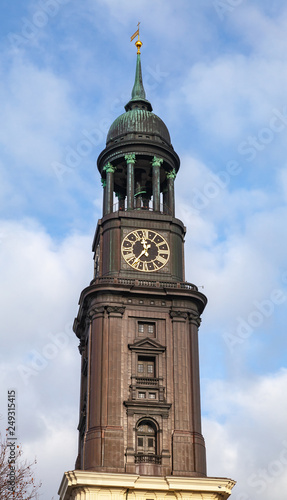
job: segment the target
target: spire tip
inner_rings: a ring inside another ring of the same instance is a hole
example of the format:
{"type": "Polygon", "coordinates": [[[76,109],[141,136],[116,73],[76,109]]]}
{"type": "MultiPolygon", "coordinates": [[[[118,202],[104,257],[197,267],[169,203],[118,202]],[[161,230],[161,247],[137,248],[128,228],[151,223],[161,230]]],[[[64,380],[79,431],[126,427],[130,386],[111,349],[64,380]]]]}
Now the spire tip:
{"type": "Polygon", "coordinates": [[[140,39],[139,33],[139,29],[140,21],[137,26],[138,26],[138,28],[136,32],[131,36],[131,40],[129,41],[133,41],[136,36],[138,36],[138,40],[135,43],[135,44],[137,48],[137,54],[138,54],[142,53],[140,51],[141,47],[143,44],[140,39]]]}

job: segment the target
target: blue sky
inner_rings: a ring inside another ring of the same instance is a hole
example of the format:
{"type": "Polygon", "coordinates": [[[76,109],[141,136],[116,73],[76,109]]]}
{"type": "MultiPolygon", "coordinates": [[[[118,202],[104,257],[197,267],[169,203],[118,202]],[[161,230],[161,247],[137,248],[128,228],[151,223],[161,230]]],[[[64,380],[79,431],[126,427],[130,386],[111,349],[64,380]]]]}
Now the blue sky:
{"type": "Polygon", "coordinates": [[[2,2],[0,21],[0,94],[2,126],[0,130],[0,188],[1,344],[1,429],[6,429],[7,390],[12,387],[18,390],[18,432],[26,457],[38,456],[37,475],[43,482],[43,500],[55,499],[63,472],[73,468],[76,456],[80,361],[71,325],[76,314],[79,294],[92,278],[92,238],[102,207],[102,192],[95,160],[104,147],[108,128],[129,100],[134,78],[136,49],[129,40],[141,20],[143,78],[148,100],[169,128],[174,148],[181,158],[181,167],[176,180],[176,215],[186,224],[186,280],[201,285],[209,300],[200,329],[203,428],[207,449],[209,475],[231,477],[238,481],[232,497],[236,500],[275,500],[287,489],[286,430],[287,408],[285,395],[287,379],[286,341],[287,267],[286,208],[287,192],[287,37],[287,7],[284,1],[234,0],[144,0],[140,2],[105,0],[46,0],[2,2]]]}

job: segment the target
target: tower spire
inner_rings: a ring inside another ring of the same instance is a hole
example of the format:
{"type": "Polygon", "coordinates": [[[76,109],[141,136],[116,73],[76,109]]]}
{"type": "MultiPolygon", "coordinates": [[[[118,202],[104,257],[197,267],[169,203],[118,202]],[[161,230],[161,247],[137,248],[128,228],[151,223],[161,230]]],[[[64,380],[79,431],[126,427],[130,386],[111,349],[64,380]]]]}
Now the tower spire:
{"type": "Polygon", "coordinates": [[[138,30],[131,36],[131,42],[137,36],[139,37],[135,43],[137,50],[137,56],[136,69],[134,85],[132,90],[131,99],[125,107],[126,111],[132,108],[132,103],[136,101],[143,101],[147,107],[148,111],[152,111],[152,107],[150,103],[146,98],[146,94],[144,89],[143,82],[141,64],[141,54],[140,49],[143,44],[140,39],[139,34],[139,22],[138,25],[138,30]]]}
{"type": "Polygon", "coordinates": [[[137,53],[136,71],[135,76],[135,80],[134,85],[132,91],[132,99],[146,99],[146,96],[143,84],[142,74],[141,63],[141,58],[140,53],[137,53]]]}

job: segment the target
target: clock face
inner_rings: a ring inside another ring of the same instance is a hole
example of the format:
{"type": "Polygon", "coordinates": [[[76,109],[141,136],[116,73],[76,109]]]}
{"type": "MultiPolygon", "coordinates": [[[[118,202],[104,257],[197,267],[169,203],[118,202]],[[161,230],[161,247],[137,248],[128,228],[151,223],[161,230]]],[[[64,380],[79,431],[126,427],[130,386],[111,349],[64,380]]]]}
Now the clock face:
{"type": "Polygon", "coordinates": [[[170,254],[170,250],[167,242],[163,236],[153,230],[143,229],[139,229],[134,231],[133,231],[126,235],[122,242],[121,250],[124,260],[135,270],[146,272],[153,272],[162,269],[168,262],[170,254]]]}

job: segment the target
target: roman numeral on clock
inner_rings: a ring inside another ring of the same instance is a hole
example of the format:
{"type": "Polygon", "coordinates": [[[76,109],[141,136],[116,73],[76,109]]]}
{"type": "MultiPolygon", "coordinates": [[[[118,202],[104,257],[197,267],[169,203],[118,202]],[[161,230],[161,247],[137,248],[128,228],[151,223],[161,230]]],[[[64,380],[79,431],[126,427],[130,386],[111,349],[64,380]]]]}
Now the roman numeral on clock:
{"type": "Polygon", "coordinates": [[[167,259],[162,256],[160,254],[158,255],[156,260],[163,264],[165,264],[167,261],[167,259]]]}
{"type": "Polygon", "coordinates": [[[125,260],[128,261],[135,258],[134,254],[129,252],[130,253],[127,253],[123,252],[125,260]]]}

